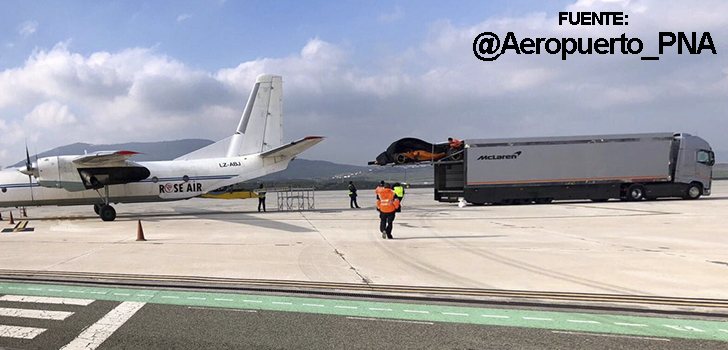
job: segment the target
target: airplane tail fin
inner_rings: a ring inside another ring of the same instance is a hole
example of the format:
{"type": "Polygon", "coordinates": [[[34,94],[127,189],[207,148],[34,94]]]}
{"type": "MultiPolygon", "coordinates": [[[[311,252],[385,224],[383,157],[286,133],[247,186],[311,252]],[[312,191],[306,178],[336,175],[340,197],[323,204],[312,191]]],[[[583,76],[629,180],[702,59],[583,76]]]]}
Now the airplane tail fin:
{"type": "Polygon", "coordinates": [[[282,144],[282,77],[275,75],[259,75],[256,80],[235,133],[230,137],[176,159],[185,160],[222,157],[234,157],[264,152],[276,148],[282,144]]]}

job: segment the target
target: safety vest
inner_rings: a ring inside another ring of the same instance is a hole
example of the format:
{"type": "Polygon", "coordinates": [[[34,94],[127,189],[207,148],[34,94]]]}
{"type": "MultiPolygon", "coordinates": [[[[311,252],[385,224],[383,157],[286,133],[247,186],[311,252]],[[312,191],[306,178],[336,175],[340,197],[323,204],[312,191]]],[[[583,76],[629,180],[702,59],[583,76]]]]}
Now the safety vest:
{"type": "Polygon", "coordinates": [[[402,198],[403,198],[404,194],[404,187],[402,186],[395,186],[393,189],[394,192],[397,197],[402,198]]]}
{"type": "Polygon", "coordinates": [[[380,198],[377,202],[377,208],[383,213],[392,213],[396,211],[400,206],[399,200],[395,198],[394,193],[391,189],[385,189],[378,194],[380,198]]]}
{"type": "Polygon", "coordinates": [[[386,188],[382,186],[378,186],[377,188],[376,186],[375,193],[378,199],[380,197],[380,193],[386,189],[386,188]]]}

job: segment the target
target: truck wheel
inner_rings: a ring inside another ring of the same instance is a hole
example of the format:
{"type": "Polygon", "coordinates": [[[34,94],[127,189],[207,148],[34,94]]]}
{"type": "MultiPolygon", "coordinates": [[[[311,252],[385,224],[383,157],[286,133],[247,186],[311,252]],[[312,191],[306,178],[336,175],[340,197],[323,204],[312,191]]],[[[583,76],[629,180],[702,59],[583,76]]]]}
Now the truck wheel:
{"type": "Polygon", "coordinates": [[[686,189],[683,198],[686,199],[698,199],[702,194],[702,186],[698,183],[691,183],[686,189]]]}
{"type": "Polygon", "coordinates": [[[395,155],[395,162],[398,164],[403,164],[406,162],[407,158],[404,154],[400,153],[399,153],[395,155]]]}
{"type": "Polygon", "coordinates": [[[627,200],[632,201],[639,201],[643,199],[645,194],[645,190],[644,186],[637,184],[632,184],[627,190],[626,196],[627,200]]]}
{"type": "Polygon", "coordinates": [[[597,198],[595,199],[591,199],[592,202],[601,203],[606,202],[610,199],[606,198],[597,198]]]}
{"type": "Polygon", "coordinates": [[[554,200],[551,198],[539,198],[534,201],[537,204],[549,204],[554,200]]]}

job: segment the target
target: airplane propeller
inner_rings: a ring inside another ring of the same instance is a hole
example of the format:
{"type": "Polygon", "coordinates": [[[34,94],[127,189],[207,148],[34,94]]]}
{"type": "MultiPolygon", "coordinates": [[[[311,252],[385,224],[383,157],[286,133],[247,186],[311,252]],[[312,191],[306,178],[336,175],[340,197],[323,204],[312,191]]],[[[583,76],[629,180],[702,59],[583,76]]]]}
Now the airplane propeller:
{"type": "MultiPolygon", "coordinates": [[[[32,176],[38,176],[37,169],[33,167],[33,163],[31,161],[27,144],[26,142],[25,152],[26,150],[26,160],[25,169],[20,169],[20,172],[27,175],[29,179],[30,192],[31,196],[31,201],[34,201],[34,197],[33,186],[32,176]]],[[[37,159],[37,154],[36,157],[37,159]]]]}

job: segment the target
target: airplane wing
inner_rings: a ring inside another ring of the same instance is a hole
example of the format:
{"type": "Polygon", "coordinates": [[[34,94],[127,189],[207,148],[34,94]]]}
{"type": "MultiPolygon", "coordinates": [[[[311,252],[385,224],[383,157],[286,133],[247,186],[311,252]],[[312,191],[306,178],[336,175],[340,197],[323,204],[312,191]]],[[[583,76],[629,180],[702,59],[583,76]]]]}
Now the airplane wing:
{"type": "Polygon", "coordinates": [[[261,157],[266,158],[287,157],[291,157],[295,156],[322,141],[325,138],[318,136],[309,136],[302,139],[275,148],[262,153],[261,152],[261,157]]]}
{"type": "Polygon", "coordinates": [[[140,153],[132,151],[120,151],[103,151],[80,156],[71,161],[76,165],[84,167],[93,167],[115,165],[123,163],[131,157],[140,153]]]}

